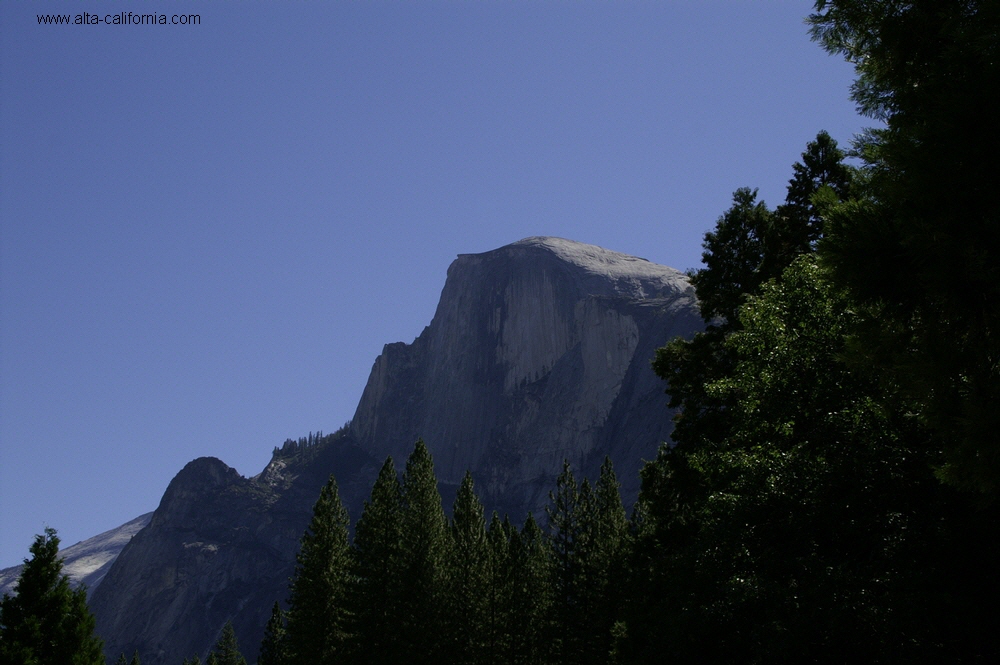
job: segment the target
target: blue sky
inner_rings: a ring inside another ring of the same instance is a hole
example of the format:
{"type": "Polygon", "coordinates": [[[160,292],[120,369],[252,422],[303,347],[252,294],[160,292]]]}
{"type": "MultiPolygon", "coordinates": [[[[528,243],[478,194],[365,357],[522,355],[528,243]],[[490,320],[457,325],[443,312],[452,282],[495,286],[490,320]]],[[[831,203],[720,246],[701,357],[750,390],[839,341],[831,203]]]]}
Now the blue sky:
{"type": "Polygon", "coordinates": [[[34,534],[52,525],[68,546],[155,508],[168,482],[186,462],[201,455],[217,456],[248,477],[262,470],[274,446],[316,430],[331,432],[351,418],[373,362],[386,342],[411,341],[430,322],[449,264],[458,253],[483,252],[531,235],[554,235],[600,245],[682,269],[699,265],[701,240],[741,186],[759,187],[766,202],[780,203],[794,161],[821,128],[845,144],[866,124],[848,99],[852,68],[810,42],[804,22],[811,3],[738,0],[690,2],[108,2],[0,2],[0,567],[20,562],[34,534]],[[38,13],[119,13],[200,14],[200,26],[39,26],[38,13]]]}

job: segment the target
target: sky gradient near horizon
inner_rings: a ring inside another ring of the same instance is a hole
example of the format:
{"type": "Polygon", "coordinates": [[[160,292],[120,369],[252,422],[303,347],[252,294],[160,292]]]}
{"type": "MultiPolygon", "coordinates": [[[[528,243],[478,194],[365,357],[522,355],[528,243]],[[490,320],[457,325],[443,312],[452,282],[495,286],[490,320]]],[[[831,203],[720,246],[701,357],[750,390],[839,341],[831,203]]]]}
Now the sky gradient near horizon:
{"type": "Polygon", "coordinates": [[[274,446],[314,431],[332,432],[352,417],[373,362],[385,343],[413,340],[430,321],[449,265],[457,254],[483,252],[535,234],[567,237],[683,269],[699,265],[702,236],[728,207],[735,188],[754,186],[771,206],[782,201],[793,162],[821,128],[845,145],[870,121],[858,116],[848,95],[853,68],[810,42],[805,23],[809,2],[316,2],[0,2],[0,568],[21,562],[34,535],[52,525],[67,546],[155,509],[169,481],[191,458],[216,455],[247,477],[262,471],[274,446]],[[140,10],[149,14],[200,14],[200,26],[39,25],[37,14],[90,12],[99,16],[140,10]]]}

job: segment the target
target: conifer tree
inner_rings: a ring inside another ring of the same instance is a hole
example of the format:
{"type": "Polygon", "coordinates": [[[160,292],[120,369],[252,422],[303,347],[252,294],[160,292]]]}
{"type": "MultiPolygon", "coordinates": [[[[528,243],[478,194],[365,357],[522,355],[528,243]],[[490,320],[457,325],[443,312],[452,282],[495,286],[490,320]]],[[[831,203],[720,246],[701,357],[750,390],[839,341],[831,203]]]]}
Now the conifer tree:
{"type": "Polygon", "coordinates": [[[590,663],[603,662],[608,652],[600,653],[601,635],[597,632],[605,588],[602,583],[602,571],[597,558],[597,496],[588,478],[580,483],[576,513],[577,531],[574,551],[575,569],[570,588],[575,610],[567,615],[570,623],[566,630],[573,636],[570,642],[574,663],[590,663]]]}
{"type": "Polygon", "coordinates": [[[552,577],[553,562],[552,551],[548,540],[530,512],[520,533],[510,538],[511,602],[509,629],[511,662],[525,665],[550,662],[553,654],[551,623],[553,600],[552,577]]]}
{"type": "Polygon", "coordinates": [[[584,516],[584,528],[588,533],[586,554],[582,557],[581,566],[586,586],[583,592],[586,598],[585,634],[588,645],[587,651],[592,662],[605,662],[612,647],[611,628],[619,618],[619,612],[623,600],[621,591],[625,583],[624,569],[628,524],[620,494],[620,486],[615,475],[611,461],[606,456],[590,505],[590,509],[584,516]]]}
{"type": "Polygon", "coordinates": [[[506,518],[502,521],[495,510],[492,515],[487,533],[488,564],[487,569],[487,591],[485,613],[485,651],[482,662],[487,663],[511,662],[511,650],[514,637],[513,615],[514,567],[512,553],[517,546],[517,532],[506,518]]]}
{"type": "Polygon", "coordinates": [[[272,609],[271,617],[266,625],[258,659],[257,665],[288,665],[285,620],[285,614],[282,610],[279,603],[275,602],[272,609]]]}
{"type": "Polygon", "coordinates": [[[207,665],[248,665],[245,659],[240,652],[236,636],[231,622],[227,621],[217,642],[208,657],[207,661],[207,665]]]}
{"type": "Polygon", "coordinates": [[[830,232],[821,250],[837,284],[848,287],[867,318],[858,363],[873,364],[923,401],[921,416],[943,441],[948,460],[938,471],[943,479],[961,488],[982,492],[994,505],[1000,496],[1000,447],[995,436],[1000,426],[1000,284],[1000,198],[995,195],[1000,176],[1000,138],[990,128],[996,115],[995,100],[1000,94],[997,53],[1000,48],[1000,13],[994,0],[886,1],[818,0],[811,19],[813,37],[829,52],[844,56],[858,74],[851,93],[859,111],[880,123],[856,140],[865,180],[859,199],[837,206],[829,215],[830,232]]]}
{"type": "Polygon", "coordinates": [[[705,235],[702,258],[705,267],[692,275],[691,279],[698,293],[698,305],[703,318],[708,322],[721,317],[721,325],[724,329],[738,324],[738,311],[747,294],[755,292],[759,285],[774,275],[764,271],[768,256],[769,236],[774,225],[774,214],[763,201],[757,201],[757,189],[742,188],[733,193],[733,205],[717,221],[714,230],[705,235]]]}
{"type": "Polygon", "coordinates": [[[568,461],[565,461],[554,492],[550,492],[550,504],[547,508],[552,552],[551,585],[553,593],[552,640],[561,663],[577,662],[581,652],[581,631],[583,612],[581,593],[582,580],[581,557],[587,550],[587,534],[583,527],[582,514],[589,507],[590,485],[585,480],[583,487],[577,484],[568,461]]]}
{"type": "Polygon", "coordinates": [[[454,504],[447,572],[448,596],[446,605],[448,629],[454,640],[448,651],[449,660],[456,663],[476,663],[481,661],[488,638],[487,604],[489,600],[488,586],[490,579],[490,553],[488,548],[483,506],[475,492],[471,473],[467,472],[461,484],[454,504]]]}
{"type": "Polygon", "coordinates": [[[383,465],[373,487],[370,500],[366,502],[355,531],[353,554],[350,605],[353,611],[352,631],[354,636],[352,650],[353,660],[376,665],[393,665],[405,660],[407,651],[399,632],[403,613],[402,598],[402,491],[392,458],[388,457],[383,465]]]}
{"type": "Polygon", "coordinates": [[[347,639],[348,620],[346,602],[349,568],[348,515],[340,499],[335,478],[331,475],[314,507],[312,520],[302,539],[295,572],[291,585],[286,639],[289,655],[293,662],[330,662],[343,653],[347,639]]]}
{"type": "Polygon", "coordinates": [[[441,638],[446,629],[442,622],[443,591],[446,587],[449,541],[445,516],[430,453],[423,441],[419,439],[407,461],[403,476],[402,489],[403,508],[402,555],[403,611],[399,628],[402,638],[411,650],[411,660],[415,657],[417,662],[437,663],[444,657],[441,638]]]}
{"type": "Polygon", "coordinates": [[[68,577],[62,573],[63,560],[58,556],[59,540],[54,529],[46,528],[44,534],[37,536],[30,549],[33,558],[25,560],[23,570],[14,588],[15,596],[5,594],[0,605],[0,662],[13,664],[50,665],[104,665],[103,643],[94,633],[95,620],[86,603],[86,590],[82,587],[71,589],[68,577]]]}
{"type": "Polygon", "coordinates": [[[793,178],[789,181],[785,203],[776,210],[774,224],[765,262],[774,266],[780,272],[799,255],[814,250],[817,241],[825,234],[824,209],[823,202],[848,200],[850,193],[854,172],[844,161],[845,155],[836,142],[826,131],[820,131],[815,140],[808,143],[800,161],[793,164],[793,178]]]}
{"type": "Polygon", "coordinates": [[[729,416],[736,406],[731,397],[707,391],[705,386],[731,375],[735,361],[734,355],[724,347],[726,338],[741,328],[739,308],[769,280],[780,280],[784,270],[801,254],[812,252],[818,239],[826,235],[825,213],[837,203],[852,195],[854,171],[843,163],[845,155],[826,132],[820,132],[802,154],[802,161],[793,166],[794,176],[789,182],[786,200],[775,212],[757,200],[757,190],[742,188],[733,193],[733,206],[717,220],[714,230],[705,235],[702,259],[705,267],[694,272],[691,277],[707,329],[690,340],[678,338],[657,350],[653,366],[659,376],[669,382],[670,408],[680,408],[672,438],[682,448],[723,438],[731,425],[729,416]]]}

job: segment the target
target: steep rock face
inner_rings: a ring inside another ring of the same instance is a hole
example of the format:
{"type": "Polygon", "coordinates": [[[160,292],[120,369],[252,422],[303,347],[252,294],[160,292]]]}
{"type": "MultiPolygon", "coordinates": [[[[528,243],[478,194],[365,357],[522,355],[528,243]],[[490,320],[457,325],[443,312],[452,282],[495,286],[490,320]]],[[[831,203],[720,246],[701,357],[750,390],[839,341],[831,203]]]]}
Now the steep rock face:
{"type": "Polygon", "coordinates": [[[255,588],[273,588],[272,572],[288,554],[268,545],[269,537],[261,537],[271,522],[267,514],[268,496],[255,493],[251,483],[216,458],[200,458],[189,463],[170,483],[150,524],[131,541],[90,602],[99,622],[98,631],[106,640],[106,653],[112,657],[130,647],[152,662],[176,662],[200,652],[200,644],[210,640],[217,623],[216,606],[234,618],[255,588]],[[175,651],[178,646],[199,643],[198,652],[175,651]]]}
{"type": "Polygon", "coordinates": [[[690,335],[702,326],[691,287],[680,272],[637,258],[572,241],[533,237],[484,254],[462,255],[452,264],[433,321],[412,344],[388,344],[376,362],[350,428],[358,443],[375,458],[404,460],[417,437],[423,437],[434,455],[438,476],[444,484],[457,484],[467,468],[472,470],[487,503],[516,517],[541,508],[565,458],[585,475],[593,475],[606,454],[613,459],[629,502],[637,495],[640,458],[651,458],[660,442],[667,439],[672,426],[662,385],[648,367],[655,349],[676,335],[690,335]]]}
{"type": "MultiPolygon", "coordinates": [[[[245,478],[216,458],[200,458],[191,462],[172,480],[150,522],[124,549],[89,601],[109,659],[137,650],[144,664],[176,664],[197,654],[203,661],[227,620],[232,622],[245,655],[253,663],[273,602],[286,599],[299,541],[310,517],[312,506],[330,473],[370,484],[375,472],[374,464],[341,436],[336,442],[289,461],[276,456],[260,476],[245,478]]],[[[348,484],[347,492],[360,495],[359,483],[348,484]]]]}
{"type": "Polygon", "coordinates": [[[232,621],[245,655],[253,662],[273,601],[286,599],[298,544],[322,485],[334,474],[353,525],[387,454],[401,467],[418,437],[424,438],[433,454],[447,509],[465,469],[471,469],[485,504],[520,521],[529,509],[540,515],[564,459],[571,461],[578,476],[594,477],[606,454],[614,461],[627,504],[636,500],[640,460],[652,458],[673,427],[663,384],[649,368],[655,349],[677,335],[690,335],[701,326],[690,284],[678,271],[593,246],[554,238],[531,238],[491,252],[461,256],[451,265],[434,320],[412,344],[388,344],[376,361],[349,430],[328,437],[318,446],[276,454],[262,474],[246,479],[218,460],[204,457],[189,463],[171,482],[149,524],[122,551],[90,601],[110,659],[137,649],[145,665],[174,665],[194,655],[205,656],[226,621],[232,621]]]}

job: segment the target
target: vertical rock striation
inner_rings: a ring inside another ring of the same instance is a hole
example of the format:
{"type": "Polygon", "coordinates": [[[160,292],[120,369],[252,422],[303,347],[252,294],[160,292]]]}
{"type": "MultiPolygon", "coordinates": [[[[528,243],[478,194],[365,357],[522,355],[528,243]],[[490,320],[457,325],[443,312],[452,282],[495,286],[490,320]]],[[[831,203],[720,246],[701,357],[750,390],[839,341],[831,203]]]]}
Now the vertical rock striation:
{"type": "Polygon", "coordinates": [[[679,271],[605,249],[558,238],[535,237],[481,254],[462,255],[451,265],[434,320],[412,344],[389,344],[376,361],[350,428],[358,444],[375,458],[404,460],[417,436],[424,439],[433,453],[441,483],[457,485],[466,469],[471,469],[487,504],[510,512],[514,518],[541,508],[565,458],[585,474],[594,474],[606,454],[612,458],[630,501],[638,492],[637,472],[642,458],[651,458],[660,442],[668,438],[672,425],[661,383],[648,368],[655,349],[676,335],[689,335],[702,327],[691,286],[679,271]]]}

